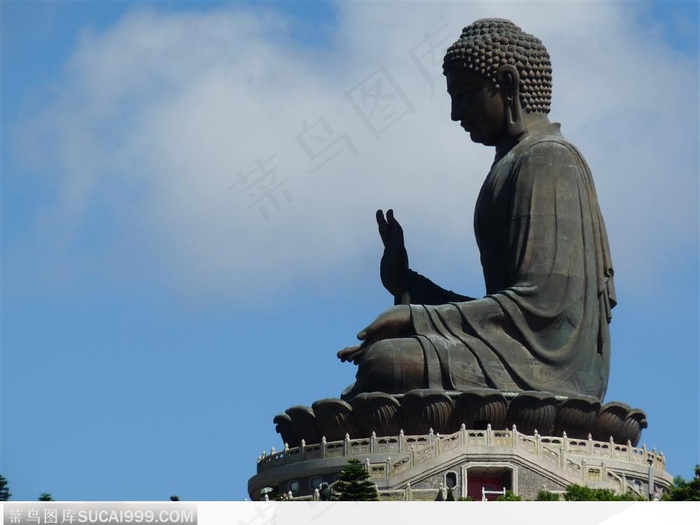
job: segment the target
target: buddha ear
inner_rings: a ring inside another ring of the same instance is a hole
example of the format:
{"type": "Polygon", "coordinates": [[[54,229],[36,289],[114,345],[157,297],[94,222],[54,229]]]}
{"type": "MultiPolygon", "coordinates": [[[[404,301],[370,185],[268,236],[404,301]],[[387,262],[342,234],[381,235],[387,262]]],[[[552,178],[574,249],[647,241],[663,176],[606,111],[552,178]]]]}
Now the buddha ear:
{"type": "Polygon", "coordinates": [[[508,131],[511,136],[516,137],[522,134],[526,131],[523,121],[519,93],[519,73],[516,67],[510,64],[506,64],[499,68],[497,74],[498,81],[501,87],[501,92],[504,98],[506,108],[506,112],[508,131]]]}

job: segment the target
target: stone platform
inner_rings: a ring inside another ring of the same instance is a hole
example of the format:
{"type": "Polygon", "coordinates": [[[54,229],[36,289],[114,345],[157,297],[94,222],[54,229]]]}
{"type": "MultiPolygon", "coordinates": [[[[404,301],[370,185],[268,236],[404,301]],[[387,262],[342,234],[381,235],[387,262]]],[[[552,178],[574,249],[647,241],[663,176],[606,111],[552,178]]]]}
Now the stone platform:
{"type": "Polygon", "coordinates": [[[349,459],[356,458],[365,463],[371,478],[377,484],[382,500],[435,500],[441,487],[451,487],[456,498],[471,496],[482,486],[509,490],[525,499],[533,500],[542,488],[553,492],[564,491],[568,485],[575,484],[596,488],[609,488],[618,493],[629,492],[644,496],[664,492],[672,485],[673,479],[666,471],[664,453],[635,447],[631,443],[619,444],[612,440],[602,441],[570,437],[564,431],[562,436],[544,436],[538,433],[521,433],[516,425],[509,429],[495,430],[490,425],[480,430],[468,429],[463,425],[457,432],[442,435],[432,431],[418,435],[406,435],[400,430],[396,435],[379,437],[374,433],[369,437],[352,439],[348,434],[341,440],[327,441],[324,437],[314,444],[303,441],[297,446],[262,456],[258,459],[256,475],[249,480],[248,489],[251,499],[259,500],[263,488],[270,487],[281,493],[292,492],[295,499],[313,499],[317,488],[324,482],[332,484],[349,459]]]}

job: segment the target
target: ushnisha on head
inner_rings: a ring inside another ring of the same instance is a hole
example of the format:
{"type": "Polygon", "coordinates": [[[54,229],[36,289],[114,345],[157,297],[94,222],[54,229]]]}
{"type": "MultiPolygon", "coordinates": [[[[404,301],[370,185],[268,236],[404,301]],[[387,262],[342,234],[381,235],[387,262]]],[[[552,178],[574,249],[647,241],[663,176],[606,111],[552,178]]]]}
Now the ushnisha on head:
{"type": "Polygon", "coordinates": [[[511,21],[503,19],[481,19],[464,28],[460,38],[447,50],[443,64],[443,71],[445,75],[453,68],[465,68],[483,76],[491,82],[496,90],[500,90],[504,71],[514,68],[517,72],[517,89],[520,106],[525,113],[536,113],[549,114],[552,91],[552,71],[550,57],[541,40],[525,32],[511,21]]]}

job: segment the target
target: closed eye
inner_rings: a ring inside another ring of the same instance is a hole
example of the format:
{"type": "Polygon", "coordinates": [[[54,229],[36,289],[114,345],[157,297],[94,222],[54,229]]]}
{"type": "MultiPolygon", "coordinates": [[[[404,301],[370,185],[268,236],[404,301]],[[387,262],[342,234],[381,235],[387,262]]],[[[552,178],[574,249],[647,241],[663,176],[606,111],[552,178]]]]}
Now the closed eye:
{"type": "Polygon", "coordinates": [[[464,86],[459,86],[462,88],[458,93],[454,94],[449,94],[453,99],[458,100],[462,98],[467,95],[472,94],[479,91],[482,87],[478,82],[474,82],[464,86]]]}

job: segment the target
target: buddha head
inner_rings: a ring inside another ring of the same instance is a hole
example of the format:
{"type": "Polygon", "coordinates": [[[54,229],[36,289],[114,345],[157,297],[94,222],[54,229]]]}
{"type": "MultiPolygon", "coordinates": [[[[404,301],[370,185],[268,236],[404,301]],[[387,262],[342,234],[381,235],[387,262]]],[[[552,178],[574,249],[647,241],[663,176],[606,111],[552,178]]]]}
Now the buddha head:
{"type": "Polygon", "coordinates": [[[546,116],[550,110],[552,87],[552,72],[549,54],[540,40],[522,30],[511,21],[500,19],[482,19],[464,28],[459,40],[448,49],[444,58],[443,71],[447,79],[447,87],[452,99],[452,119],[461,123],[465,130],[469,132],[473,141],[495,146],[505,137],[517,136],[526,131],[528,117],[546,116]]]}

